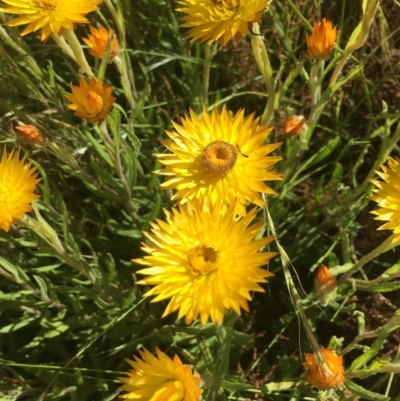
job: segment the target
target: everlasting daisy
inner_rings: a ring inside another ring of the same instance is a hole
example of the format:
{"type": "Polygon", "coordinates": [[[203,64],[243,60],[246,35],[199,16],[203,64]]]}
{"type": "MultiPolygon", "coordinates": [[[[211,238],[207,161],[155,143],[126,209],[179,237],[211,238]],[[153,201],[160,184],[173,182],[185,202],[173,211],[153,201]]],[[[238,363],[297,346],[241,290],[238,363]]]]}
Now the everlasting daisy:
{"type": "Polygon", "coordinates": [[[164,189],[177,189],[172,198],[182,204],[190,200],[208,197],[213,205],[219,202],[236,205],[236,213],[244,216],[246,201],[251,202],[261,207],[266,206],[260,193],[275,194],[276,192],[267,186],[263,181],[277,180],[281,179],[281,174],[269,170],[282,157],[265,156],[279,147],[281,143],[263,144],[272,129],[265,126],[258,126],[259,119],[254,119],[254,114],[244,117],[244,111],[239,111],[235,116],[224,107],[220,114],[215,108],[210,115],[204,107],[202,117],[198,117],[191,109],[190,115],[181,119],[182,125],[173,122],[175,131],[165,131],[172,141],[161,141],[173,154],[157,154],[160,163],[166,167],[158,173],[167,176],[167,181],[160,186],[164,189]]]}
{"type": "Polygon", "coordinates": [[[306,40],[307,44],[308,52],[313,58],[320,59],[325,59],[333,49],[335,47],[337,34],[337,28],[332,26],[332,22],[325,19],[319,22],[314,24],[313,31],[311,35],[306,35],[306,40]]]}
{"type": "Polygon", "coordinates": [[[384,181],[373,180],[371,181],[378,187],[374,189],[375,194],[370,198],[377,202],[380,207],[380,209],[370,212],[378,216],[374,219],[378,220],[389,221],[378,229],[386,229],[393,230],[394,237],[393,242],[400,242],[400,159],[389,158],[388,166],[381,166],[383,172],[376,172],[384,181]]]}
{"type": "Polygon", "coordinates": [[[156,285],[145,296],[157,295],[153,302],[171,298],[163,316],[179,310],[178,318],[185,316],[185,321],[188,325],[199,316],[204,325],[210,316],[212,321],[222,323],[225,309],[233,309],[237,314],[241,314],[241,308],[248,311],[247,301],[251,300],[250,291],[264,292],[258,283],[266,282],[265,278],[274,275],[259,267],[266,264],[276,254],[268,252],[260,253],[259,251],[274,239],[272,237],[255,239],[263,225],[262,221],[251,225],[256,213],[255,209],[240,220],[235,219],[234,204],[224,214],[217,208],[210,208],[197,204],[189,204],[187,208],[173,209],[172,213],[166,212],[166,222],[157,220],[157,224],[152,224],[152,233],[144,233],[150,242],[144,244],[142,250],[149,254],[142,259],[133,261],[149,267],[138,272],[149,276],[137,284],[156,285]]]}
{"type": "Polygon", "coordinates": [[[8,5],[0,11],[7,13],[16,14],[20,16],[7,22],[4,25],[12,26],[16,26],[28,24],[22,32],[21,36],[41,29],[41,40],[44,41],[52,34],[61,35],[64,29],[74,29],[74,24],[81,23],[89,23],[85,15],[96,10],[96,6],[104,0],[0,0],[8,5]]]}
{"type": "Polygon", "coordinates": [[[14,151],[7,155],[6,149],[4,147],[2,158],[0,164],[0,230],[9,231],[10,226],[18,219],[23,217],[24,213],[28,212],[32,210],[30,203],[39,197],[34,193],[37,183],[41,180],[37,178],[38,174],[35,167],[32,167],[30,162],[25,162],[25,158],[19,160],[19,151],[15,152],[14,151]]]}
{"type": "Polygon", "coordinates": [[[200,389],[201,380],[197,372],[192,372],[191,366],[183,365],[179,357],[175,355],[173,361],[163,352],[156,347],[157,357],[153,356],[148,350],[139,351],[142,360],[134,355],[135,361],[126,360],[133,368],[128,374],[129,378],[118,378],[126,384],[120,388],[128,393],[122,395],[121,398],[143,401],[199,401],[202,392],[200,389]]]}
{"type": "Polygon", "coordinates": [[[338,356],[334,351],[321,347],[321,352],[323,357],[330,372],[328,372],[319,365],[314,354],[305,353],[305,361],[304,366],[306,374],[306,379],[307,383],[314,385],[321,389],[329,389],[341,386],[345,380],[344,373],[342,356],[338,356]]]}
{"type": "Polygon", "coordinates": [[[186,14],[182,19],[184,22],[181,27],[191,28],[185,37],[210,44],[218,40],[221,47],[225,46],[229,40],[233,38],[237,41],[246,34],[247,30],[252,27],[252,23],[257,22],[261,22],[261,15],[266,9],[268,5],[268,0],[181,0],[177,2],[182,6],[176,10],[186,14]]]}
{"type": "Polygon", "coordinates": [[[91,34],[87,38],[83,38],[84,42],[90,47],[90,54],[97,58],[102,59],[105,51],[108,39],[111,37],[111,46],[110,59],[114,58],[118,53],[118,42],[113,30],[111,28],[108,32],[102,25],[97,29],[90,25],[91,34]]]}
{"type": "Polygon", "coordinates": [[[80,79],[80,86],[78,87],[71,85],[72,94],[66,94],[65,97],[73,103],[67,107],[75,111],[74,115],[87,120],[90,122],[97,122],[105,119],[109,113],[112,106],[116,99],[115,97],[111,96],[113,88],[112,86],[103,85],[103,81],[92,78],[88,84],[82,76],[80,79]]]}

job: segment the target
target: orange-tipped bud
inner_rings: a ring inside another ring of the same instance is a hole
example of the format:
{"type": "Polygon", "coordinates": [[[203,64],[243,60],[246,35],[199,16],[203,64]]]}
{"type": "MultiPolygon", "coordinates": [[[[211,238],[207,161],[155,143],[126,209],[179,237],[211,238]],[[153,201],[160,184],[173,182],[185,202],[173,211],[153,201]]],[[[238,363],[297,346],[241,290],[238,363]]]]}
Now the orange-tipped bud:
{"type": "Polygon", "coordinates": [[[90,54],[97,58],[102,59],[105,52],[108,39],[111,38],[111,45],[110,60],[114,58],[118,53],[119,49],[118,42],[113,30],[106,31],[105,27],[101,26],[97,29],[90,25],[91,34],[89,34],[88,38],[83,38],[84,42],[90,47],[90,54]]]}
{"type": "Polygon", "coordinates": [[[335,278],[331,273],[329,269],[325,265],[321,264],[320,265],[317,272],[315,281],[316,291],[319,298],[322,306],[326,306],[329,302],[329,301],[334,299],[336,295],[336,282],[335,278]]]}
{"type": "Polygon", "coordinates": [[[306,382],[315,386],[321,389],[327,389],[336,388],[342,385],[345,380],[342,356],[338,356],[334,351],[321,347],[321,352],[325,362],[324,366],[318,363],[317,359],[314,354],[306,353],[304,354],[305,358],[305,362],[303,365],[305,369],[306,382]]]}
{"type": "Polygon", "coordinates": [[[308,53],[314,58],[319,59],[325,59],[333,49],[335,47],[337,34],[337,28],[332,26],[332,22],[324,19],[320,22],[314,24],[313,30],[312,34],[306,36],[306,40],[308,49],[308,53]]]}
{"type": "Polygon", "coordinates": [[[332,291],[336,286],[336,282],[335,278],[331,273],[329,269],[325,265],[321,264],[320,265],[317,272],[316,279],[318,285],[327,289],[328,290],[332,291]]]}
{"type": "Polygon", "coordinates": [[[34,144],[39,144],[43,143],[44,140],[40,132],[37,128],[32,125],[28,125],[24,126],[16,126],[15,128],[17,131],[17,135],[23,139],[26,142],[34,144]]]}
{"type": "Polygon", "coordinates": [[[287,137],[290,137],[298,135],[306,131],[308,127],[306,125],[304,116],[300,115],[293,115],[286,120],[284,126],[284,132],[287,137]]]}

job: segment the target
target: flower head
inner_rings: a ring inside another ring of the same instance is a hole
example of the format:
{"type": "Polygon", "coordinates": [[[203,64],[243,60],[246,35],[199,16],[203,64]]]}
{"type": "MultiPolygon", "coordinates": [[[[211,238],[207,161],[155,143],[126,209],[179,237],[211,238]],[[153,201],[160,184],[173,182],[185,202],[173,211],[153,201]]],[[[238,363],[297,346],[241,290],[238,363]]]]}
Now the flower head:
{"type": "Polygon", "coordinates": [[[43,41],[49,38],[51,34],[61,35],[64,29],[74,29],[74,24],[79,23],[90,23],[85,17],[86,14],[96,10],[96,6],[104,0],[0,0],[9,5],[5,8],[0,10],[5,13],[18,14],[18,17],[5,23],[5,25],[12,26],[16,26],[28,24],[22,32],[21,36],[41,29],[41,40],[43,41]]]}
{"type": "Polygon", "coordinates": [[[15,128],[17,131],[17,135],[23,139],[26,142],[34,144],[39,144],[43,143],[43,138],[40,132],[37,128],[32,125],[28,125],[24,126],[16,126],[15,128]]]}
{"type": "Polygon", "coordinates": [[[156,347],[157,357],[153,356],[148,350],[139,351],[142,360],[134,355],[135,361],[126,360],[133,368],[128,374],[129,378],[118,378],[126,384],[121,387],[122,391],[128,392],[120,398],[135,399],[142,401],[199,401],[202,392],[200,389],[201,379],[197,372],[192,373],[191,367],[187,365],[183,365],[179,357],[175,355],[173,361],[163,352],[156,347]]]}
{"type": "Polygon", "coordinates": [[[324,359],[326,367],[325,368],[319,364],[314,354],[304,353],[305,361],[304,365],[307,383],[314,385],[321,389],[328,389],[338,387],[345,381],[344,373],[342,356],[338,356],[334,351],[321,347],[321,352],[324,359]]]}
{"type": "Polygon", "coordinates": [[[166,131],[171,141],[160,141],[174,153],[170,154],[157,154],[160,163],[167,167],[158,172],[169,179],[160,186],[164,189],[178,189],[171,199],[179,199],[181,205],[190,200],[208,197],[213,205],[217,203],[236,204],[236,213],[244,216],[246,201],[252,202],[261,207],[266,206],[260,193],[276,194],[273,190],[263,183],[267,180],[281,180],[281,174],[269,170],[282,157],[265,156],[279,147],[281,143],[263,144],[271,130],[265,126],[258,126],[258,119],[254,119],[254,115],[244,116],[243,110],[234,115],[224,107],[220,114],[215,108],[210,115],[204,107],[203,114],[200,118],[191,110],[190,115],[181,119],[182,125],[172,122],[176,131],[166,131]]]}
{"type": "Polygon", "coordinates": [[[5,147],[0,164],[0,230],[9,231],[10,226],[18,219],[23,217],[24,213],[32,210],[30,202],[40,197],[34,193],[37,183],[41,180],[37,178],[37,174],[36,168],[32,167],[30,162],[25,163],[25,158],[19,160],[19,151],[16,152],[12,151],[8,156],[5,147]]]}
{"type": "Polygon", "coordinates": [[[325,59],[335,46],[335,43],[337,35],[337,28],[332,26],[332,22],[325,19],[319,22],[314,24],[313,31],[311,35],[306,35],[306,40],[308,49],[308,53],[313,57],[317,59],[325,59]]]}
{"type": "Polygon", "coordinates": [[[83,38],[84,42],[90,47],[90,54],[97,58],[102,59],[104,55],[106,48],[107,43],[109,38],[111,38],[111,45],[110,60],[114,58],[118,53],[118,42],[113,30],[111,28],[108,32],[102,25],[97,29],[90,25],[91,34],[89,34],[88,38],[83,38]]]}
{"type": "Polygon", "coordinates": [[[80,79],[80,86],[78,87],[71,85],[72,94],[66,94],[65,97],[73,103],[67,107],[75,111],[74,115],[87,120],[90,122],[95,122],[103,120],[107,117],[112,106],[116,99],[111,96],[113,88],[112,86],[103,85],[102,79],[97,81],[94,77],[88,84],[82,76],[80,79]]]}
{"type": "Polygon", "coordinates": [[[253,22],[261,22],[261,15],[266,9],[268,4],[268,0],[181,0],[177,2],[182,6],[176,10],[187,14],[181,19],[185,22],[180,26],[190,28],[186,37],[210,44],[218,40],[221,47],[225,46],[229,40],[233,38],[237,41],[246,34],[247,30],[251,27],[253,22]]]}
{"type": "Polygon", "coordinates": [[[398,158],[394,159],[389,157],[389,166],[381,166],[383,172],[375,172],[385,181],[371,180],[378,187],[374,189],[375,194],[370,198],[377,202],[380,207],[380,209],[370,212],[378,216],[374,219],[378,220],[389,221],[378,229],[388,229],[393,230],[394,237],[393,242],[400,242],[400,159],[398,158]]]}
{"type": "Polygon", "coordinates": [[[251,300],[250,291],[264,292],[258,283],[266,282],[265,278],[274,274],[260,268],[276,254],[268,252],[260,253],[259,251],[274,239],[272,237],[255,239],[262,227],[263,221],[250,225],[256,214],[255,209],[241,219],[235,219],[234,205],[229,208],[226,213],[221,213],[218,207],[211,208],[198,204],[189,204],[187,208],[173,209],[172,213],[166,212],[166,222],[157,221],[151,233],[144,233],[150,242],[144,244],[143,250],[149,255],[134,261],[149,267],[138,272],[149,276],[137,284],[156,285],[145,296],[157,295],[153,302],[171,298],[163,316],[179,309],[179,319],[186,315],[185,321],[188,325],[200,315],[201,322],[205,325],[210,315],[213,322],[222,323],[225,309],[232,309],[239,315],[242,309],[248,311],[247,301],[251,300]]]}
{"type": "Polygon", "coordinates": [[[307,123],[306,125],[304,116],[300,115],[293,115],[286,120],[284,126],[284,131],[286,136],[289,137],[295,136],[300,134],[304,132],[307,128],[307,123]]]}

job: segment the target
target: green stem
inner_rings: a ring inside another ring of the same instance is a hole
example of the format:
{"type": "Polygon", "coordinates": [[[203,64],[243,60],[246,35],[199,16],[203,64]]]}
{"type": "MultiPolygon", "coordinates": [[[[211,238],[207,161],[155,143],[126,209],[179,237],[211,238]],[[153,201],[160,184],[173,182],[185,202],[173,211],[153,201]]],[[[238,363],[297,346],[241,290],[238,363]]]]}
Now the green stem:
{"type": "Polygon", "coordinates": [[[112,0],[105,0],[105,3],[109,11],[112,16],[117,27],[118,32],[119,36],[119,42],[124,49],[126,45],[125,32],[123,25],[122,19],[118,14],[111,1],[112,0]]]}
{"type": "Polygon", "coordinates": [[[133,114],[134,113],[136,108],[136,104],[134,99],[133,96],[133,92],[129,78],[125,61],[126,60],[118,55],[114,57],[113,61],[117,68],[121,76],[121,84],[123,88],[131,109],[133,114]]]}
{"type": "Polygon", "coordinates": [[[77,64],[91,77],[95,76],[85,56],[81,45],[73,30],[65,29],[63,35],[71,48],[75,57],[77,64]]]}
{"type": "Polygon", "coordinates": [[[310,73],[309,85],[310,89],[311,97],[311,106],[315,106],[319,99],[321,86],[321,82],[319,82],[320,70],[321,67],[323,63],[323,60],[319,60],[314,64],[312,65],[310,73]]]}
{"type": "Polygon", "coordinates": [[[296,5],[290,0],[286,0],[286,1],[289,5],[293,11],[302,21],[306,27],[307,27],[308,31],[312,31],[312,26],[307,19],[301,13],[296,5]]]}
{"type": "MultiPolygon", "coordinates": [[[[357,38],[353,43],[350,43],[351,37],[347,45],[341,58],[337,64],[333,72],[329,83],[329,87],[333,87],[336,83],[337,79],[343,68],[354,51],[361,47],[365,42],[368,36],[370,27],[374,18],[375,13],[379,3],[379,0],[371,0],[361,22],[361,29],[360,33],[357,38]]],[[[359,28],[357,26],[353,33],[359,28]]]]}
{"type": "Polygon", "coordinates": [[[276,94],[275,90],[273,77],[272,70],[267,50],[263,41],[260,35],[260,31],[258,23],[253,23],[253,31],[254,33],[251,37],[251,41],[253,53],[257,64],[260,70],[267,88],[268,98],[267,104],[264,111],[261,121],[262,124],[268,124],[272,117],[274,112],[275,106],[275,98],[276,94]]]}
{"type": "Polygon", "coordinates": [[[204,48],[204,55],[203,76],[203,100],[206,105],[208,105],[208,98],[209,82],[210,76],[211,62],[213,57],[211,45],[205,43],[204,48]]]}
{"type": "Polygon", "coordinates": [[[62,36],[54,35],[53,33],[52,38],[57,44],[64,52],[66,54],[75,62],[77,63],[77,60],[71,48],[65,40],[66,39],[62,36]]]}
{"type": "Polygon", "coordinates": [[[122,167],[120,155],[120,149],[117,143],[117,141],[113,141],[108,132],[106,121],[103,121],[100,127],[102,133],[108,143],[114,147],[114,150],[112,159],[114,163],[114,167],[115,171],[123,186],[125,194],[125,199],[124,199],[127,209],[132,216],[139,227],[141,226],[139,218],[136,213],[136,211],[131,199],[131,190],[128,181],[125,176],[122,167]]]}
{"type": "Polygon", "coordinates": [[[347,272],[344,274],[338,282],[338,286],[343,283],[347,281],[351,276],[367,263],[376,257],[383,253],[388,251],[397,245],[396,243],[393,243],[394,235],[392,235],[388,238],[376,248],[361,259],[347,272]]]}

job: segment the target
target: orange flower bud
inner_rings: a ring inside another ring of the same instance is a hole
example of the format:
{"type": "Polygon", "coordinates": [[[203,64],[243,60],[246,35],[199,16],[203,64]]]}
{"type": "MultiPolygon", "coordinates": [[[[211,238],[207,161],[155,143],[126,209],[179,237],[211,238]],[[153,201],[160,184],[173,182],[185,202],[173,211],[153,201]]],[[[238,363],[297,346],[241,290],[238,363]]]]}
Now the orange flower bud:
{"type": "Polygon", "coordinates": [[[317,272],[316,278],[316,282],[318,287],[323,288],[329,291],[330,291],[334,290],[336,286],[336,282],[335,278],[331,273],[329,269],[325,266],[325,265],[321,264],[320,265],[317,272]]]}
{"type": "Polygon", "coordinates": [[[334,351],[321,347],[321,352],[325,362],[324,366],[318,363],[317,359],[314,354],[306,353],[304,354],[305,358],[305,362],[303,365],[305,369],[305,374],[307,383],[314,385],[321,389],[327,389],[339,387],[345,381],[342,356],[338,356],[334,351]]]}
{"type": "Polygon", "coordinates": [[[305,124],[305,120],[304,116],[300,115],[293,115],[286,120],[284,126],[284,131],[287,137],[290,137],[298,135],[302,133],[308,128],[306,122],[305,124]]]}
{"type": "Polygon", "coordinates": [[[26,142],[34,144],[39,144],[43,143],[44,140],[40,132],[37,128],[32,125],[28,125],[24,126],[16,126],[15,128],[17,131],[17,135],[19,136],[26,142]]]}
{"type": "Polygon", "coordinates": [[[333,301],[336,297],[336,282],[335,278],[327,267],[321,264],[318,269],[315,281],[316,294],[320,301],[322,306],[328,305],[330,301],[333,301]]]}
{"type": "Polygon", "coordinates": [[[314,24],[313,31],[311,35],[306,35],[306,40],[308,49],[308,53],[313,57],[317,59],[325,59],[335,46],[335,43],[337,35],[337,28],[332,26],[332,22],[324,19],[320,22],[314,24]]]}
{"type": "Polygon", "coordinates": [[[83,38],[84,42],[90,47],[90,54],[98,58],[102,59],[104,55],[106,48],[107,42],[110,37],[112,38],[111,45],[110,60],[114,58],[118,53],[119,50],[117,38],[116,38],[112,29],[108,31],[102,25],[97,29],[90,25],[91,34],[89,34],[88,38],[83,38]]]}
{"type": "Polygon", "coordinates": [[[90,122],[96,122],[104,120],[109,113],[112,106],[116,99],[115,97],[111,96],[113,88],[112,86],[104,85],[102,80],[97,80],[93,77],[89,83],[81,76],[79,88],[71,84],[72,94],[66,94],[65,96],[71,103],[67,107],[75,111],[74,115],[87,120],[90,122]]]}

